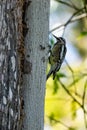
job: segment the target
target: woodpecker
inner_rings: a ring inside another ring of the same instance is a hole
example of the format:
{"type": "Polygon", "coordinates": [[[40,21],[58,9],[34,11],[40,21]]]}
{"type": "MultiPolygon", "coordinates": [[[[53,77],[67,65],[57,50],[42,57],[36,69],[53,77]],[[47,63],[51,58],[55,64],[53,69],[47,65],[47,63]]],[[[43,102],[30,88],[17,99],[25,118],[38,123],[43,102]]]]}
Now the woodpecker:
{"type": "Polygon", "coordinates": [[[66,43],[65,39],[61,37],[57,37],[54,35],[53,35],[56,39],[57,41],[54,45],[50,51],[50,55],[48,59],[49,59],[49,62],[51,66],[46,78],[46,80],[51,76],[49,75],[53,74],[53,81],[55,78],[56,72],[59,71],[60,68],[65,58],[66,52],[67,52],[66,43]]]}

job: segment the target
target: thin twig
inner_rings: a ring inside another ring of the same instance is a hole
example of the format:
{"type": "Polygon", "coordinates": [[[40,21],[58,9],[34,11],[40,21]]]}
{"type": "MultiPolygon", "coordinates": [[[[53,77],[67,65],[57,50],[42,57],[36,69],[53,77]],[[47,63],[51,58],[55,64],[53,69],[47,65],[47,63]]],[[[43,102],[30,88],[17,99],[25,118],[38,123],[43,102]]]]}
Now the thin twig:
{"type": "Polygon", "coordinates": [[[71,1],[73,0],[69,0],[69,2],[73,5],[74,9],[79,10],[79,8],[71,1]]]}
{"type": "Polygon", "coordinates": [[[82,8],[82,10],[75,12],[69,19],[66,23],[60,25],[49,31],[49,33],[51,33],[56,30],[60,28],[64,28],[65,27],[69,24],[76,21],[86,17],[86,13],[76,16],[74,15],[76,15],[80,12],[84,10],[82,8]]]}
{"type": "Polygon", "coordinates": [[[60,80],[59,78],[59,82],[63,88],[72,99],[83,109],[84,109],[85,114],[86,112],[87,114],[87,112],[83,107],[83,105],[75,98],[65,86],[60,80]]]}
{"type": "Polygon", "coordinates": [[[86,15],[87,18],[87,1],[85,0],[83,1],[84,5],[84,8],[86,15]]]}
{"type": "Polygon", "coordinates": [[[59,3],[63,4],[76,10],[80,10],[74,5],[72,5],[67,2],[59,0],[57,0],[59,3]]]}
{"type": "Polygon", "coordinates": [[[87,81],[86,79],[86,82],[84,86],[83,96],[82,99],[82,103],[84,107],[85,101],[86,91],[87,81]]]}
{"type": "Polygon", "coordinates": [[[69,129],[72,127],[70,127],[61,121],[56,119],[53,117],[50,118],[50,116],[46,116],[50,119],[52,120],[50,121],[53,121],[57,123],[59,123],[65,127],[69,129]]]}
{"type": "Polygon", "coordinates": [[[66,125],[66,124],[59,120],[57,120],[53,118],[52,120],[63,125],[65,127],[69,129],[70,127],[66,125]]]}
{"type": "Polygon", "coordinates": [[[68,67],[72,74],[73,82],[75,90],[75,94],[77,94],[76,85],[75,79],[74,72],[71,67],[65,59],[65,61],[68,67]]]}
{"type": "Polygon", "coordinates": [[[65,58],[65,63],[66,63],[70,71],[73,73],[73,71],[71,67],[65,58]]]}
{"type": "Polygon", "coordinates": [[[86,114],[84,110],[85,109],[85,101],[86,91],[87,83],[87,79],[84,86],[84,88],[82,100],[82,104],[84,109],[83,108],[84,116],[84,120],[85,126],[87,129],[87,123],[86,118],[86,114]]]}

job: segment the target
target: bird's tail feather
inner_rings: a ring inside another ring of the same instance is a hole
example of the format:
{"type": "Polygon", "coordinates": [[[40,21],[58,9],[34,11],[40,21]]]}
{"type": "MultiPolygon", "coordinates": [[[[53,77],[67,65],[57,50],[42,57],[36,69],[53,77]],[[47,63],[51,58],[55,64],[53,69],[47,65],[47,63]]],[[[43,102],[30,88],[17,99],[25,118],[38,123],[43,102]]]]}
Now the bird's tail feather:
{"type": "Polygon", "coordinates": [[[46,80],[48,80],[48,79],[53,72],[50,70],[46,77],[46,80]]]}

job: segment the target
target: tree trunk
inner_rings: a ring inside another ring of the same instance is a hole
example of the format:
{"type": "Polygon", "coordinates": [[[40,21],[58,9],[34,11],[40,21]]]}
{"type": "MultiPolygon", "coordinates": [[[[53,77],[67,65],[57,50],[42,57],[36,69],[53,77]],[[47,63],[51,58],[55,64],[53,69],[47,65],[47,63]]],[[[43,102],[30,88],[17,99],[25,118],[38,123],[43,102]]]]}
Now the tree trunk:
{"type": "Polygon", "coordinates": [[[48,47],[49,27],[49,2],[51,1],[47,0],[32,0],[28,8],[25,20],[29,29],[27,35],[25,39],[25,57],[30,64],[30,70],[29,74],[25,74],[24,77],[24,83],[23,87],[24,91],[24,109],[25,113],[24,120],[24,129],[22,130],[43,130],[44,126],[44,103],[45,91],[46,73],[46,60],[48,47]]]}
{"type": "Polygon", "coordinates": [[[45,92],[46,70],[46,60],[48,41],[49,18],[49,0],[33,0],[31,1],[29,6],[27,0],[2,0],[0,3],[0,130],[20,130],[22,125],[22,119],[24,119],[24,125],[23,130],[43,130],[44,124],[44,101],[45,92]],[[26,25],[24,22],[24,17],[25,19],[26,25]],[[25,40],[23,37],[26,35],[25,40]],[[24,110],[24,117],[23,114],[23,108],[24,110]],[[26,36],[27,29],[28,31],[27,35],[26,36]],[[25,28],[23,31],[23,27],[25,28]],[[24,74],[24,78],[22,77],[24,74]],[[24,95],[24,99],[23,101],[23,97],[24,95]]]}
{"type": "Polygon", "coordinates": [[[0,3],[0,130],[19,130],[20,128],[20,120],[21,100],[20,96],[21,92],[20,83],[20,77],[21,73],[20,68],[20,59],[22,55],[21,54],[19,51],[19,48],[21,48],[23,42],[22,27],[22,14],[23,2],[20,0],[1,0],[0,3]]]}

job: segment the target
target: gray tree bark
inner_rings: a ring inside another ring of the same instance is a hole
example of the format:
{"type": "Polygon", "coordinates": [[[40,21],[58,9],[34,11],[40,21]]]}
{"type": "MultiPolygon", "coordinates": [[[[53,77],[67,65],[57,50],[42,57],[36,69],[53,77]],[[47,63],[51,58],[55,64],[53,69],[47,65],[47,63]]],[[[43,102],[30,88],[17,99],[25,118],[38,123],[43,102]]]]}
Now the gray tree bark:
{"type": "Polygon", "coordinates": [[[44,126],[44,103],[45,91],[46,73],[46,61],[47,61],[46,57],[48,49],[47,50],[48,46],[49,28],[49,2],[51,1],[47,0],[31,0],[31,2],[27,11],[26,17],[25,20],[29,29],[28,33],[25,39],[25,51],[26,49],[25,55],[26,59],[30,62],[30,73],[25,75],[24,78],[24,86],[23,84],[24,92],[24,109],[25,113],[24,120],[24,129],[22,130],[43,130],[44,126]]]}
{"type": "Polygon", "coordinates": [[[20,129],[20,125],[21,113],[20,115],[21,109],[21,100],[20,93],[21,95],[20,80],[21,75],[20,66],[20,59],[22,55],[21,54],[19,51],[19,48],[21,48],[22,44],[23,37],[22,32],[22,16],[23,2],[20,0],[1,0],[0,3],[0,130],[18,130],[20,129]]]}
{"type": "Polygon", "coordinates": [[[48,49],[47,50],[48,46],[49,14],[49,0],[32,0],[26,11],[23,9],[26,9],[28,4],[27,0],[4,0],[0,1],[0,130],[20,130],[22,125],[22,121],[24,118],[24,125],[23,130],[43,130],[44,126],[44,103],[45,91],[46,71],[46,57],[48,49]],[[26,34],[23,30],[23,28],[27,23],[26,32],[28,28],[28,32],[24,40],[25,33],[26,34]],[[23,26],[24,11],[25,13],[25,20],[26,24],[24,25],[23,26]],[[23,113],[23,108],[24,110],[24,116],[23,113]],[[24,96],[24,100],[23,102],[23,98],[24,96]],[[24,77],[20,77],[23,76],[24,74],[24,77]]]}

